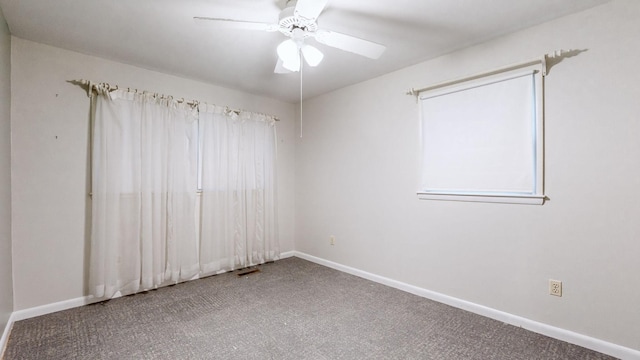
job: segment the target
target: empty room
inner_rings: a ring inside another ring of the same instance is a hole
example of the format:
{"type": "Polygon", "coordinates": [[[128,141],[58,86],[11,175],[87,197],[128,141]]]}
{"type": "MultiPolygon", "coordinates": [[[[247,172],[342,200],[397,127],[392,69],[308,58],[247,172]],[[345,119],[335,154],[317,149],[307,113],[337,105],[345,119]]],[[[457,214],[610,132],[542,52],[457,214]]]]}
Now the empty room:
{"type": "Polygon", "coordinates": [[[0,359],[640,359],[640,0],[424,0],[418,1],[296,0],[0,0],[0,359]]]}

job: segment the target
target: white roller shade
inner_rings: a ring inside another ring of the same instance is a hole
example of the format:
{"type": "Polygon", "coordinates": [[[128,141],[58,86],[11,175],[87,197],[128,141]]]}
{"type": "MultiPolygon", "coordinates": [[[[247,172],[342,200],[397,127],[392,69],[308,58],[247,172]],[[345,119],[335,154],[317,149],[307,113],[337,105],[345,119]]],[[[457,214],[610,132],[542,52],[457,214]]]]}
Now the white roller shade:
{"type": "Polygon", "coordinates": [[[538,135],[541,128],[541,88],[540,74],[533,69],[522,69],[420,93],[422,130],[422,166],[419,193],[434,194],[486,195],[516,196],[541,195],[541,142],[538,135]]]}

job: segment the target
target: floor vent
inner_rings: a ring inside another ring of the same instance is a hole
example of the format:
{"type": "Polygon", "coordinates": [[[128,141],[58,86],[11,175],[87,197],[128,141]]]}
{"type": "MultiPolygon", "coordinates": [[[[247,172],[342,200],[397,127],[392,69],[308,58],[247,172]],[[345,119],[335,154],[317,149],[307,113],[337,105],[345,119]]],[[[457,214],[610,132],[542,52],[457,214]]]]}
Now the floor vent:
{"type": "Polygon", "coordinates": [[[255,269],[249,269],[243,270],[236,275],[241,276],[249,275],[251,274],[260,272],[261,271],[257,268],[253,268],[255,269]]]}

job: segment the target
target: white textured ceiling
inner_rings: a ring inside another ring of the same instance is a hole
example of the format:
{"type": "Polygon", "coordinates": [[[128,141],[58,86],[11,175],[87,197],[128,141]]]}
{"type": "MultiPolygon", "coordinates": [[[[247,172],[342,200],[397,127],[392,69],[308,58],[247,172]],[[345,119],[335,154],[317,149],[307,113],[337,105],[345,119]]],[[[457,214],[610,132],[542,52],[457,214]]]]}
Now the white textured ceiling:
{"type": "MultiPolygon", "coordinates": [[[[283,34],[244,30],[224,30],[193,20],[194,16],[215,17],[275,23],[285,0],[0,0],[0,5],[13,36],[141,67],[292,102],[299,102],[299,73],[273,74],[277,58],[276,47],[284,38],[283,34]]],[[[320,27],[359,37],[386,45],[388,49],[379,60],[373,60],[317,44],[326,57],[317,68],[304,68],[304,98],[317,95],[378,76],[504,34],[604,3],[609,0],[330,0],[318,21],[320,27]]]]}

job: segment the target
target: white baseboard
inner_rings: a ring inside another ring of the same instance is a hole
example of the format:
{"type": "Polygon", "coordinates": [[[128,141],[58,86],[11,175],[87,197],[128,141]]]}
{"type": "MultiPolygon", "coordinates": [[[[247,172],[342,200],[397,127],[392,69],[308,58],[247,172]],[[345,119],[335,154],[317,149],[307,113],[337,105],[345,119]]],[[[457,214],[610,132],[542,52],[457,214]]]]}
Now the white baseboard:
{"type": "Polygon", "coordinates": [[[294,250],[294,256],[325,266],[350,274],[423,297],[461,309],[515,326],[521,327],[534,332],[596,351],[625,360],[640,360],[640,351],[629,348],[542,323],[481,305],[418,287],[347,266],[294,250]]]}
{"type": "Polygon", "coordinates": [[[295,256],[295,251],[287,251],[289,252],[284,252],[280,254],[280,259],[289,258],[295,256]]]}
{"type": "Polygon", "coordinates": [[[58,302],[35,307],[22,310],[14,311],[12,315],[13,321],[18,321],[52,313],[73,308],[83,306],[92,303],[91,299],[94,297],[90,296],[84,296],[73,299],[58,302]]]}
{"type": "Polygon", "coordinates": [[[12,313],[9,318],[2,334],[2,336],[0,339],[0,359],[4,359],[4,353],[8,339],[9,336],[14,322],[13,317],[13,313],[12,313]]]}

